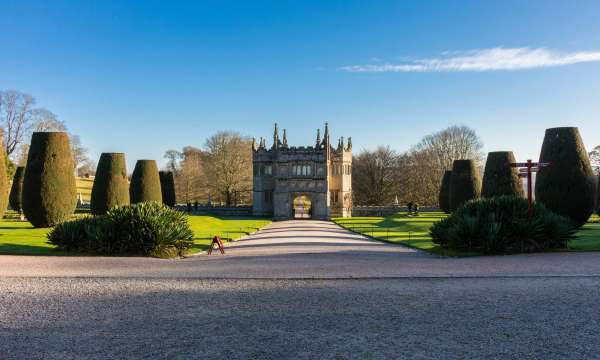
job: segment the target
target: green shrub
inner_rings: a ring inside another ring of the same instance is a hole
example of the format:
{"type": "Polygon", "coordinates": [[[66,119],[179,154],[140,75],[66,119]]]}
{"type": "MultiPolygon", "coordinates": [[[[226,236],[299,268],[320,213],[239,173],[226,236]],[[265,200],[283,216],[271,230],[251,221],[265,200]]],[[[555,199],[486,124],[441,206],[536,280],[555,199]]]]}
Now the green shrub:
{"type": "Polygon", "coordinates": [[[99,160],[91,194],[90,209],[92,214],[99,215],[104,214],[113,207],[120,206],[129,205],[130,201],[129,187],[124,153],[102,153],[99,160]]]}
{"type": "Polygon", "coordinates": [[[160,171],[159,174],[161,187],[162,199],[163,203],[171,207],[175,206],[176,200],[176,196],[174,178],[173,172],[169,171],[160,171]]]}
{"type": "Polygon", "coordinates": [[[446,170],[443,176],[439,194],[439,205],[440,209],[446,213],[450,213],[450,186],[452,171],[450,170],[446,170]]]}
{"type": "Polygon", "coordinates": [[[75,209],[77,201],[73,159],[67,133],[63,132],[33,132],[23,182],[22,206],[24,214],[34,227],[49,227],[64,221],[72,215],[75,209]]]}
{"type": "Polygon", "coordinates": [[[193,233],[190,228],[185,214],[155,202],[112,208],[104,215],[84,218],[59,224],[48,234],[48,242],[62,250],[105,255],[146,255],[160,257],[171,257],[184,254],[193,244],[193,233]]]}
{"type": "Polygon", "coordinates": [[[582,226],[588,219],[593,211],[596,200],[596,180],[592,170],[588,156],[578,130],[576,127],[547,128],[545,135],[540,156],[540,162],[551,162],[553,166],[541,168],[537,174],[535,186],[536,201],[538,201],[556,213],[571,218],[577,227],[582,226]]]}
{"type": "Polygon", "coordinates": [[[130,200],[132,204],[144,202],[162,202],[162,197],[160,180],[157,165],[154,160],[137,160],[131,179],[130,188],[130,200]]]}
{"type": "Polygon", "coordinates": [[[508,164],[516,162],[513,153],[509,151],[488,152],[482,184],[482,190],[481,197],[488,197],[501,196],[503,195],[525,197],[522,181],[519,177],[517,168],[508,166],[508,164]]]}
{"type": "MultiPolygon", "coordinates": [[[[4,147],[0,146],[0,218],[3,217],[8,205],[9,189],[8,190],[9,182],[7,171],[7,164],[6,155],[4,151],[4,147]]],[[[1,133],[0,135],[0,145],[3,144],[1,133]]]]}
{"type": "Polygon", "coordinates": [[[9,203],[12,209],[20,213],[22,212],[22,200],[23,184],[24,172],[25,168],[21,166],[16,168],[14,175],[10,192],[9,197],[9,203]]]}
{"type": "Polygon", "coordinates": [[[475,161],[471,160],[454,160],[450,183],[450,194],[449,196],[450,210],[453,211],[459,208],[467,201],[479,198],[481,190],[481,181],[475,161]]]}
{"type": "Polygon", "coordinates": [[[552,212],[539,203],[535,204],[533,217],[529,220],[528,213],[528,204],[526,199],[513,196],[500,196],[491,198],[485,198],[468,202],[448,217],[435,224],[430,231],[435,244],[454,249],[477,251],[487,254],[492,254],[532,252],[565,247],[568,241],[574,237],[576,228],[570,219],[556,214],[552,212]]]}

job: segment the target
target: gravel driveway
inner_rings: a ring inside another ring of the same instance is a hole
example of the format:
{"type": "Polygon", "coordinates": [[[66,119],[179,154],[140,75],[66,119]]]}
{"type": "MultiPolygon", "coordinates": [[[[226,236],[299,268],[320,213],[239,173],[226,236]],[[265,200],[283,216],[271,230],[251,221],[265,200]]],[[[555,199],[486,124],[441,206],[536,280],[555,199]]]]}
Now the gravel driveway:
{"type": "Polygon", "coordinates": [[[564,253],[455,259],[438,257],[396,246],[372,242],[327,223],[304,222],[299,223],[278,223],[229,248],[226,256],[200,256],[179,260],[124,258],[0,256],[0,359],[313,359],[317,358],[394,359],[456,359],[489,358],[549,359],[600,358],[600,304],[600,258],[598,253],[564,253]]]}

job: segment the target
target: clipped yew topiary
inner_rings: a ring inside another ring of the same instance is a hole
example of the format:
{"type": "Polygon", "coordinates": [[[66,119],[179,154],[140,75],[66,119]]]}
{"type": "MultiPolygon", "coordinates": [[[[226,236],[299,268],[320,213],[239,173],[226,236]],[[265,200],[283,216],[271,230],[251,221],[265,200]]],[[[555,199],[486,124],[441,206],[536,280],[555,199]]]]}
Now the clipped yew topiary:
{"type": "Polygon", "coordinates": [[[68,219],[74,212],[77,202],[73,159],[67,133],[63,132],[34,132],[32,136],[23,183],[22,205],[24,214],[34,227],[50,227],[68,219]]]}
{"type": "Polygon", "coordinates": [[[454,160],[450,183],[450,197],[449,195],[450,209],[452,212],[461,207],[466,202],[480,197],[481,187],[481,182],[479,173],[475,161],[471,160],[454,160]]]}
{"type": "Polygon", "coordinates": [[[524,193],[522,181],[519,177],[517,168],[511,167],[507,164],[516,162],[514,155],[511,151],[499,151],[488,153],[484,173],[482,184],[482,189],[481,196],[487,198],[506,195],[513,196],[524,197],[524,193]]]}
{"type": "MultiPolygon", "coordinates": [[[[7,171],[7,165],[6,156],[3,147],[0,150],[0,218],[3,217],[8,205],[9,190],[8,187],[9,185],[7,171]]],[[[3,144],[2,137],[0,133],[0,144],[3,144]]]]}
{"type": "Polygon", "coordinates": [[[157,165],[154,160],[137,160],[131,179],[130,186],[130,200],[132,204],[144,202],[162,202],[162,198],[161,185],[157,165]]]}
{"type": "Polygon", "coordinates": [[[159,174],[161,187],[162,197],[162,202],[166,205],[172,207],[176,204],[176,195],[175,190],[174,177],[173,172],[169,171],[160,171],[159,174]]]}
{"type": "Polygon", "coordinates": [[[559,127],[546,130],[539,161],[544,162],[552,162],[551,166],[540,169],[537,174],[535,189],[536,201],[540,202],[555,213],[569,217],[578,227],[582,226],[588,219],[594,208],[596,196],[596,182],[588,156],[578,130],[576,127],[559,127]]]}
{"type": "Polygon", "coordinates": [[[22,211],[22,201],[23,183],[24,173],[25,167],[20,166],[16,168],[9,196],[9,203],[12,209],[20,214],[22,211]]]}
{"type": "Polygon", "coordinates": [[[450,170],[446,170],[443,176],[439,194],[439,205],[440,209],[446,213],[450,213],[450,198],[449,200],[450,192],[450,186],[452,171],[450,170]]]}
{"type": "Polygon", "coordinates": [[[92,214],[97,215],[105,214],[109,210],[117,206],[129,205],[130,201],[129,186],[127,175],[125,159],[125,154],[121,153],[102,153],[99,160],[91,194],[91,199],[90,206],[92,214]]]}

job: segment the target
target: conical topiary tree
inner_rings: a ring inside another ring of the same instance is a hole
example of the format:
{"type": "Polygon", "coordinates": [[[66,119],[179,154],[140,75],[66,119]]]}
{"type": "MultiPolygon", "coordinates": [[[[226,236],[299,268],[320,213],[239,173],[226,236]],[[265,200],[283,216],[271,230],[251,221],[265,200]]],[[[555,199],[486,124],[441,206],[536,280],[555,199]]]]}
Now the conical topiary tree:
{"type": "Polygon", "coordinates": [[[457,209],[469,200],[480,198],[481,186],[481,181],[475,161],[471,160],[454,160],[450,183],[450,194],[449,198],[450,202],[450,210],[453,211],[457,209]]]}
{"type": "Polygon", "coordinates": [[[160,180],[157,165],[154,160],[137,160],[131,179],[130,186],[130,200],[132,204],[143,202],[162,202],[162,197],[160,180]]]}
{"type": "Polygon", "coordinates": [[[34,227],[50,227],[68,219],[74,212],[77,200],[74,170],[74,164],[67,133],[63,132],[33,132],[23,182],[22,206],[24,214],[34,227]]]}
{"type": "Polygon", "coordinates": [[[537,174],[535,188],[536,201],[540,202],[554,212],[571,218],[576,226],[581,226],[586,222],[593,211],[596,199],[596,180],[592,170],[588,156],[578,130],[576,127],[559,127],[546,130],[539,161],[553,163],[550,167],[541,168],[537,174]]]}
{"type": "Polygon", "coordinates": [[[25,167],[21,166],[16,168],[9,196],[9,202],[12,209],[20,214],[22,213],[22,201],[23,183],[24,173],[25,167]]]}
{"type": "Polygon", "coordinates": [[[489,198],[496,196],[510,195],[513,196],[524,197],[523,183],[519,177],[517,168],[510,167],[509,164],[516,162],[514,155],[511,151],[499,151],[488,153],[484,173],[482,184],[482,189],[481,196],[489,198]]]}
{"type": "Polygon", "coordinates": [[[129,185],[126,168],[125,154],[121,153],[102,153],[99,160],[91,194],[91,200],[90,204],[91,212],[96,215],[104,214],[113,207],[127,205],[130,203],[129,185]]]}
{"type": "Polygon", "coordinates": [[[450,211],[450,198],[449,200],[450,192],[450,186],[452,171],[450,170],[446,170],[443,176],[439,194],[439,206],[442,211],[449,213],[450,211]]]}
{"type": "Polygon", "coordinates": [[[176,195],[175,190],[174,177],[173,172],[169,171],[160,171],[159,174],[161,187],[162,199],[163,203],[168,206],[173,207],[176,202],[176,195]]]}

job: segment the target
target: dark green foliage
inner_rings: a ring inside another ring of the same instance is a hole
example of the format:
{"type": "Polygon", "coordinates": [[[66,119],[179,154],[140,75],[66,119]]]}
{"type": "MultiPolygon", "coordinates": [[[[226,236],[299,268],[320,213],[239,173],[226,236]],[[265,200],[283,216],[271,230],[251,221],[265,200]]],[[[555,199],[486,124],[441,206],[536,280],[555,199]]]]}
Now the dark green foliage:
{"type": "Polygon", "coordinates": [[[113,208],[103,215],[64,222],[56,226],[48,235],[48,242],[56,246],[61,250],[104,255],[145,255],[161,257],[172,257],[184,254],[186,250],[192,247],[194,234],[190,228],[185,214],[155,202],[151,202],[113,208]]]}
{"type": "Polygon", "coordinates": [[[450,213],[450,186],[452,171],[446,170],[443,176],[439,196],[439,205],[440,209],[446,213],[450,213]]]}
{"type": "Polygon", "coordinates": [[[482,197],[490,197],[506,195],[524,197],[523,185],[521,180],[518,175],[518,169],[507,165],[516,161],[512,151],[489,152],[486,162],[482,184],[482,197]]]}
{"type": "Polygon", "coordinates": [[[9,202],[12,209],[17,212],[21,213],[22,209],[22,201],[23,183],[25,167],[19,167],[16,168],[14,175],[10,192],[9,197],[9,202]]]}
{"type": "Polygon", "coordinates": [[[91,201],[90,206],[92,214],[99,215],[103,214],[114,207],[119,206],[129,205],[130,201],[129,186],[127,175],[125,159],[125,154],[121,153],[102,153],[99,160],[91,194],[91,201]]]}
{"type": "Polygon", "coordinates": [[[576,228],[570,219],[556,214],[549,210],[539,203],[534,204],[534,216],[529,220],[528,213],[528,201],[522,197],[508,196],[500,196],[475,200],[468,202],[448,217],[435,224],[430,230],[434,243],[448,248],[481,252],[487,254],[530,252],[566,247],[567,242],[575,236],[576,228]]]}
{"type": "MultiPolygon", "coordinates": [[[[0,218],[3,217],[8,205],[8,198],[9,188],[8,190],[9,183],[9,179],[7,173],[7,165],[5,152],[3,146],[0,150],[0,218]]],[[[2,138],[0,135],[0,144],[2,144],[2,138]]]]}
{"type": "Polygon", "coordinates": [[[173,207],[176,202],[176,196],[174,178],[173,172],[169,171],[160,171],[159,173],[161,188],[162,198],[162,202],[166,205],[173,207]]]}
{"type": "Polygon", "coordinates": [[[76,186],[73,161],[67,133],[63,132],[33,132],[23,183],[22,205],[24,214],[34,227],[48,227],[53,226],[69,218],[74,212],[76,205],[76,186]]]}
{"type": "Polygon", "coordinates": [[[162,202],[162,197],[160,180],[157,165],[154,160],[137,160],[131,179],[130,188],[130,200],[132,204],[143,202],[162,202]]]}
{"type": "Polygon", "coordinates": [[[481,182],[478,169],[474,160],[454,160],[450,183],[450,194],[449,198],[450,206],[450,210],[453,211],[457,209],[467,201],[479,198],[481,190],[481,182]]]}
{"type": "Polygon", "coordinates": [[[551,162],[553,166],[540,169],[537,175],[535,186],[536,201],[540,202],[555,213],[571,218],[578,228],[586,222],[593,211],[596,199],[596,180],[592,170],[588,156],[577,128],[573,127],[547,128],[545,135],[540,156],[540,162],[551,162]]]}

